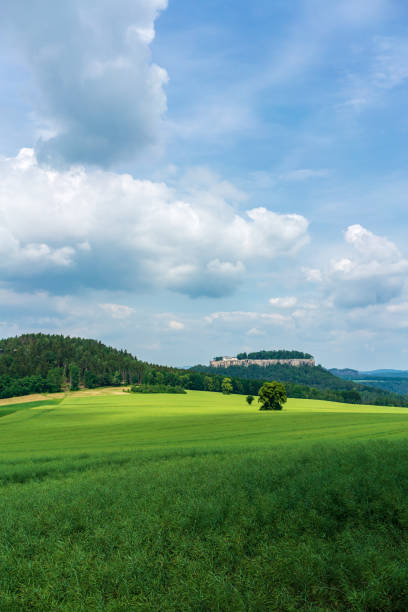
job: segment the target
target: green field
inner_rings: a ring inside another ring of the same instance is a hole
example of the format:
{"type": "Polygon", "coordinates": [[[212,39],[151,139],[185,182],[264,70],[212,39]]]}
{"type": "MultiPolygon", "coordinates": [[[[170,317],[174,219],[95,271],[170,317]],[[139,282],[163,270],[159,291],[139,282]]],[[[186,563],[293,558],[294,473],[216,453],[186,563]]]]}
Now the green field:
{"type": "Polygon", "coordinates": [[[406,610],[408,606],[408,409],[347,405],[311,400],[290,399],[282,412],[262,412],[246,404],[244,396],[190,391],[185,395],[150,395],[119,393],[72,393],[62,399],[0,405],[0,610],[406,610]]]}

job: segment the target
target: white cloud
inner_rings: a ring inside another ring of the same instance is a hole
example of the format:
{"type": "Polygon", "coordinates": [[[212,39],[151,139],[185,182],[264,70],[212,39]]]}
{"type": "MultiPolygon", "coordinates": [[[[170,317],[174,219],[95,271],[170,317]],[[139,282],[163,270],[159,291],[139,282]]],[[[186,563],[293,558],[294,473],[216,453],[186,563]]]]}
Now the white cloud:
{"type": "Polygon", "coordinates": [[[404,287],[408,270],[408,261],[400,252],[396,245],[385,237],[376,235],[360,225],[356,224],[348,227],[345,233],[345,240],[352,250],[347,256],[332,260],[326,273],[325,280],[329,283],[335,303],[349,307],[357,307],[385,303],[400,295],[404,287]]]}
{"type": "Polygon", "coordinates": [[[350,244],[362,255],[370,258],[375,257],[381,260],[387,260],[396,258],[400,258],[400,254],[395,244],[394,244],[386,238],[374,234],[360,225],[356,224],[348,227],[345,233],[345,241],[350,244]]]}
{"type": "Polygon", "coordinates": [[[291,323],[291,317],[276,313],[276,314],[263,313],[248,311],[226,311],[222,312],[216,312],[206,316],[204,319],[207,323],[211,324],[218,321],[218,322],[239,324],[243,324],[249,321],[253,321],[257,320],[267,324],[276,325],[285,325],[291,323]]]}
{"type": "Polygon", "coordinates": [[[133,26],[129,26],[126,33],[127,37],[131,38],[135,34],[143,43],[147,45],[151,43],[154,39],[155,35],[155,31],[153,26],[141,27],[133,26]]]}
{"type": "MultiPolygon", "coordinates": [[[[237,203],[245,202],[248,198],[247,194],[228,181],[219,177],[216,173],[206,166],[195,166],[187,169],[180,180],[179,186],[185,193],[189,197],[204,198],[204,203],[208,206],[213,201],[215,207],[220,198],[237,203]]],[[[170,175],[173,169],[170,168],[170,175]]]]}
{"type": "Polygon", "coordinates": [[[367,67],[362,60],[364,67],[362,71],[348,74],[344,93],[345,101],[339,107],[351,108],[356,111],[360,111],[366,107],[382,104],[385,96],[389,91],[404,84],[408,78],[408,44],[406,38],[387,36],[377,36],[372,40],[370,45],[361,48],[361,54],[370,59],[367,67]]]}
{"type": "Polygon", "coordinates": [[[284,297],[270,298],[269,303],[273,306],[280,308],[292,308],[297,302],[297,298],[293,296],[284,297]]]}
{"type": "Polygon", "coordinates": [[[408,302],[401,302],[403,303],[394,304],[390,304],[386,307],[388,312],[395,313],[408,313],[408,302]]]}
{"type": "Polygon", "coordinates": [[[314,268],[312,268],[302,267],[302,271],[304,274],[307,281],[312,282],[318,283],[322,282],[322,275],[321,270],[314,268]]]}
{"type": "Polygon", "coordinates": [[[188,200],[179,198],[175,190],[162,183],[135,179],[129,175],[75,167],[68,170],[50,170],[39,165],[32,151],[24,150],[15,158],[0,158],[0,266],[6,279],[15,282],[27,277],[27,264],[31,264],[29,275],[32,288],[47,288],[55,286],[55,278],[64,279],[64,292],[77,286],[125,289],[158,286],[193,295],[219,296],[231,293],[244,278],[247,263],[293,254],[308,241],[308,221],[300,215],[275,213],[264,207],[253,208],[240,215],[217,191],[213,194],[191,193],[188,200]]]}
{"type": "Polygon", "coordinates": [[[125,305],[116,304],[112,303],[104,303],[99,305],[105,312],[109,314],[115,319],[125,319],[132,315],[135,311],[134,309],[125,305]]]}
{"type": "Polygon", "coordinates": [[[391,89],[403,83],[408,77],[408,43],[406,38],[386,37],[377,37],[375,41],[377,46],[377,52],[371,77],[373,82],[377,87],[385,89],[391,89]]]}
{"type": "Polygon", "coordinates": [[[396,245],[384,237],[376,235],[371,232],[360,225],[353,225],[348,227],[345,233],[345,241],[353,247],[354,252],[351,256],[331,261],[331,273],[333,277],[344,280],[359,280],[375,278],[380,279],[381,277],[389,279],[399,277],[408,271],[408,260],[403,257],[396,245]]]}
{"type": "Polygon", "coordinates": [[[250,328],[246,333],[246,335],[251,336],[261,336],[265,335],[263,331],[262,331],[257,328],[253,327],[254,328],[250,328]]]}
{"type": "Polygon", "coordinates": [[[154,23],[159,13],[167,7],[167,0],[126,0],[87,2],[76,0],[60,3],[50,0],[42,0],[40,8],[28,0],[22,0],[18,3],[6,2],[1,19],[2,37],[10,36],[12,48],[17,50],[25,70],[29,73],[35,94],[29,97],[40,137],[37,149],[43,160],[54,164],[59,162],[108,164],[122,158],[134,155],[160,139],[161,123],[166,107],[165,85],[168,79],[166,71],[151,61],[149,46],[155,36],[154,23]]]}
{"type": "Polygon", "coordinates": [[[169,327],[171,330],[178,331],[184,330],[185,326],[182,322],[175,320],[171,320],[169,323],[169,327]]]}
{"type": "Polygon", "coordinates": [[[23,292],[18,292],[5,288],[0,288],[0,306],[3,308],[12,308],[10,309],[22,308],[43,309],[51,301],[51,297],[46,291],[37,291],[33,293],[23,292]]]}

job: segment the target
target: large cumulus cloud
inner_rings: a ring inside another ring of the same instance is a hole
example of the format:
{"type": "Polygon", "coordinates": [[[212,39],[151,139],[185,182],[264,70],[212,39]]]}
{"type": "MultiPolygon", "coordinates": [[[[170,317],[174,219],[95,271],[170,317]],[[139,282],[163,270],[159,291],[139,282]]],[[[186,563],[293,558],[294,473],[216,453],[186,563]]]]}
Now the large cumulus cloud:
{"type": "Polygon", "coordinates": [[[308,239],[306,218],[295,214],[279,214],[262,207],[254,208],[241,214],[219,194],[194,193],[189,200],[180,198],[176,192],[163,183],[134,179],[131,175],[75,167],[65,170],[55,170],[39,165],[32,149],[23,149],[16,158],[0,158],[0,267],[2,278],[16,286],[45,289],[65,293],[80,287],[130,290],[157,287],[170,289],[193,296],[207,295],[215,297],[230,294],[243,279],[248,265],[296,252],[308,239]]]}
{"type": "Polygon", "coordinates": [[[341,257],[333,258],[325,270],[307,270],[309,280],[318,280],[330,295],[332,301],[336,306],[348,308],[360,308],[387,303],[401,295],[406,284],[408,269],[408,261],[393,242],[387,238],[373,233],[359,224],[355,224],[348,227],[344,235],[346,246],[341,257]]]}
{"type": "Polygon", "coordinates": [[[157,141],[166,102],[163,86],[168,79],[164,69],[152,63],[148,44],[154,39],[154,22],[159,12],[167,7],[167,0],[70,0],[66,2],[21,0],[17,2],[6,1],[2,9],[2,34],[10,36],[13,47],[19,50],[22,60],[32,77],[37,94],[31,101],[41,136],[36,149],[40,158],[53,164],[60,162],[108,164],[127,155],[132,155],[157,141]]]}

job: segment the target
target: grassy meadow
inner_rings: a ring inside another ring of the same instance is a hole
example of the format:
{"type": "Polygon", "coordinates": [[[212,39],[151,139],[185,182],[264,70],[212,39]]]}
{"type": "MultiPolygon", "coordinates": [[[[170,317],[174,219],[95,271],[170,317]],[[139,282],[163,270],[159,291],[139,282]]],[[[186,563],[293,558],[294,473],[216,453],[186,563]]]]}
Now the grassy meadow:
{"type": "Polygon", "coordinates": [[[25,402],[0,401],[0,610],[334,610],[406,610],[408,606],[408,409],[351,405],[290,398],[282,412],[259,412],[255,403],[248,407],[243,396],[190,391],[185,395],[138,395],[111,389],[32,398],[25,402]]]}

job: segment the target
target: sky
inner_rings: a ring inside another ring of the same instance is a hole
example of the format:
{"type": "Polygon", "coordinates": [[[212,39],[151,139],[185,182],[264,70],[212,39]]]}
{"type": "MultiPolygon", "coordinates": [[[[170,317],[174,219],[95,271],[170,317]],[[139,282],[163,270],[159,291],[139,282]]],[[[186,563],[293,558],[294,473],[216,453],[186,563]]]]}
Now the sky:
{"type": "Polygon", "coordinates": [[[202,2],[187,0],[77,0],[61,3],[50,0],[3,0],[0,10],[0,338],[33,331],[96,338],[150,362],[182,366],[205,363],[215,355],[233,355],[242,351],[281,348],[309,351],[325,367],[408,369],[408,174],[408,4],[402,0],[345,0],[329,3],[323,0],[209,0],[202,2]]]}

